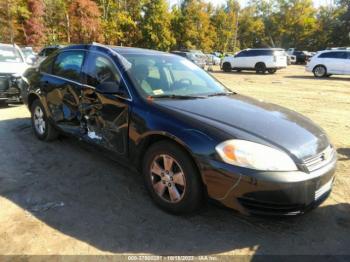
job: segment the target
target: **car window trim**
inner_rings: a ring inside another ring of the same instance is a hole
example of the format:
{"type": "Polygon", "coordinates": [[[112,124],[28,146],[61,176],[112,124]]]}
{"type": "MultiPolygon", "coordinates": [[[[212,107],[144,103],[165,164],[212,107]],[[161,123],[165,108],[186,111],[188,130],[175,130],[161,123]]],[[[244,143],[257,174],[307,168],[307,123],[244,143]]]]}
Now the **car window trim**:
{"type": "MultiPolygon", "coordinates": [[[[120,96],[116,94],[114,95],[117,96],[119,98],[132,102],[133,100],[132,96],[130,92],[129,87],[126,82],[123,75],[122,75],[120,70],[116,64],[113,60],[114,59],[110,59],[115,67],[117,68],[117,70],[121,77],[128,92],[129,96],[128,98],[120,96]]],[[[55,75],[51,73],[41,72],[43,74],[58,78],[59,79],[71,82],[72,83],[82,86],[87,86],[96,89],[95,87],[84,84],[85,83],[75,81],[70,79],[55,75]]],[[[97,53],[102,54],[108,57],[106,54],[104,54],[101,52],[93,50],[79,49],[74,49],[70,50],[65,50],[61,51],[57,54],[56,55],[55,60],[59,54],[63,52],[72,51],[76,51],[93,52],[97,53]]],[[[87,56],[85,56],[84,59],[82,67],[82,69],[85,63],[85,60],[87,56]]],[[[53,67],[53,62],[52,65],[51,67],[53,67]]]]}
{"type": "MultiPolygon", "coordinates": [[[[117,96],[125,100],[132,101],[133,101],[132,96],[130,92],[129,88],[121,72],[115,62],[107,55],[99,51],[92,50],[88,50],[88,53],[90,52],[91,53],[95,53],[103,56],[109,60],[117,70],[120,77],[121,82],[123,81],[125,87],[126,87],[128,94],[129,97],[123,97],[116,94],[116,96],[117,96]]],[[[87,54],[86,58],[84,61],[82,68],[82,73],[85,66],[85,62],[86,62],[88,58],[88,54],[87,54]]],[[[92,86],[85,83],[82,85],[84,85],[91,88],[92,87],[95,89],[97,88],[92,86]]],[[[85,79],[84,80],[85,82],[85,79]]]]}
{"type": "MultiPolygon", "coordinates": [[[[54,73],[54,65],[60,54],[61,55],[63,53],[78,51],[83,51],[84,54],[82,63],[80,68],[79,79],[81,82],[81,78],[82,70],[86,57],[87,50],[79,49],[73,49],[71,50],[63,50],[55,55],[54,59],[51,66],[51,73],[53,73],[53,75],[58,76],[56,75],[54,73]]],[[[74,82],[78,82],[77,81],[69,79],[69,78],[59,76],[60,77],[74,82]]]]}

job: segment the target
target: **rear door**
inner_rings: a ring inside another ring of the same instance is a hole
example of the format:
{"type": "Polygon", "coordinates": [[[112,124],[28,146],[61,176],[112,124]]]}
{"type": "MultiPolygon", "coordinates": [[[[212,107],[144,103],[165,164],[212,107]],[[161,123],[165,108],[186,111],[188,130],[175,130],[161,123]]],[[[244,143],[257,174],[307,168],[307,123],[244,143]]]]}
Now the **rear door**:
{"type": "Polygon", "coordinates": [[[49,61],[47,65],[51,68],[47,68],[46,72],[42,72],[43,76],[41,79],[41,89],[46,99],[48,109],[52,119],[55,121],[56,125],[66,132],[79,135],[80,118],[79,109],[79,99],[81,87],[81,70],[85,54],[85,51],[71,50],[69,51],[63,51],[53,58],[53,64],[50,64],[50,58],[44,61],[43,67],[45,67],[45,62],[49,61]]]}
{"type": "Polygon", "coordinates": [[[81,131],[83,135],[83,139],[87,141],[101,146],[116,153],[121,156],[126,156],[128,141],[129,115],[129,109],[131,106],[131,96],[114,61],[108,56],[100,52],[90,51],[85,62],[83,69],[84,86],[80,96],[81,114],[81,131]],[[118,90],[117,94],[104,88],[113,86],[118,90]]]}
{"type": "Polygon", "coordinates": [[[331,74],[343,74],[348,70],[344,67],[346,67],[347,57],[347,52],[343,51],[330,51],[332,52],[327,52],[320,55],[319,58],[322,58],[323,62],[327,69],[327,72],[331,74]]]}

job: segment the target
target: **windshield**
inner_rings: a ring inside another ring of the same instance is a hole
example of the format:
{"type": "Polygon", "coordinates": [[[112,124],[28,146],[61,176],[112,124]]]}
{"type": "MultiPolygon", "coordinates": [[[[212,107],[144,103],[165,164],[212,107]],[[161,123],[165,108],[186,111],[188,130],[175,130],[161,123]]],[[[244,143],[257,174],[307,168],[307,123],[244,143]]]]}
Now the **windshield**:
{"type": "Polygon", "coordinates": [[[130,78],[141,95],[145,97],[151,96],[154,97],[168,95],[195,96],[201,96],[214,94],[223,92],[228,93],[230,92],[221,84],[211,76],[190,61],[181,57],[167,54],[159,55],[123,54],[124,58],[122,62],[130,78]]]}
{"type": "Polygon", "coordinates": [[[0,62],[7,62],[18,63],[22,63],[23,61],[23,60],[20,54],[16,48],[9,46],[0,46],[0,62]]]}

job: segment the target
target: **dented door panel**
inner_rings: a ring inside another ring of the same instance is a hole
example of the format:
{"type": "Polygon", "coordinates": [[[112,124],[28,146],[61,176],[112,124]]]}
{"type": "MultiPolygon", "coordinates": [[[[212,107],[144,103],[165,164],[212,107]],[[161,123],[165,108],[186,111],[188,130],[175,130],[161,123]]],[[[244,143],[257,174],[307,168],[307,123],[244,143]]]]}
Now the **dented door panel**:
{"type": "Polygon", "coordinates": [[[80,122],[79,105],[80,85],[77,83],[46,74],[43,78],[42,89],[46,97],[47,106],[53,120],[57,125],[60,128],[66,132],[71,133],[76,133],[79,129],[80,122]]]}
{"type": "Polygon", "coordinates": [[[120,155],[126,155],[127,151],[129,108],[128,102],[114,95],[102,94],[91,88],[83,88],[82,90],[80,108],[81,120],[80,127],[82,138],[88,142],[97,144],[120,155]]]}

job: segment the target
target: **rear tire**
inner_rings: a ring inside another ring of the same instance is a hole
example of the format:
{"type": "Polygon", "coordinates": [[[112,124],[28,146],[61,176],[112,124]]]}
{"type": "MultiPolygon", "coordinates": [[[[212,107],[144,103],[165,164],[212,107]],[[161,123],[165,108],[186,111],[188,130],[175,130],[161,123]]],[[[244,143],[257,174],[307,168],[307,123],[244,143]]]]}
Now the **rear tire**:
{"type": "Polygon", "coordinates": [[[267,69],[266,70],[266,66],[265,63],[259,62],[261,63],[257,63],[255,67],[255,69],[257,74],[262,73],[260,74],[265,74],[267,69]]]}
{"type": "Polygon", "coordinates": [[[44,108],[40,101],[37,99],[32,103],[31,108],[31,112],[32,128],[33,126],[34,133],[39,140],[47,141],[51,141],[55,140],[58,136],[58,132],[55,128],[49,121],[48,119],[44,108]]]}
{"type": "Polygon", "coordinates": [[[314,76],[317,78],[322,78],[327,76],[327,71],[326,67],[322,65],[320,65],[316,66],[313,70],[314,76]]]}
{"type": "Polygon", "coordinates": [[[201,206],[203,198],[203,189],[201,180],[195,165],[192,160],[182,148],[173,142],[163,141],[151,146],[146,153],[143,162],[142,170],[146,187],[153,200],[159,207],[168,212],[175,214],[191,213],[198,209],[201,206]]]}
{"type": "Polygon", "coordinates": [[[226,62],[223,64],[223,71],[226,72],[231,72],[232,68],[230,63],[226,62]]]}

